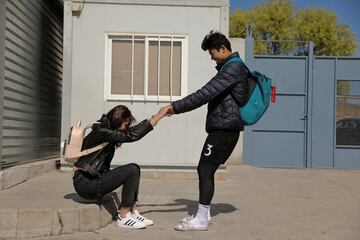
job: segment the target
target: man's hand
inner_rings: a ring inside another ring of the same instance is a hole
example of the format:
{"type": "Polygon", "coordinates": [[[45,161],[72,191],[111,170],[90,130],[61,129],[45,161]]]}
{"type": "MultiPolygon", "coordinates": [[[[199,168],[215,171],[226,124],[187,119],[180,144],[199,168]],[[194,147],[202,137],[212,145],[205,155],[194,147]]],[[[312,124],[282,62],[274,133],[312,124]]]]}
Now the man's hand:
{"type": "Polygon", "coordinates": [[[174,114],[174,112],[173,108],[171,104],[168,105],[164,107],[167,111],[167,112],[166,116],[170,116],[174,114]]]}
{"type": "Polygon", "coordinates": [[[165,116],[170,116],[174,113],[171,105],[167,105],[169,106],[162,107],[156,114],[152,116],[149,120],[152,126],[156,126],[157,123],[165,116]]]}

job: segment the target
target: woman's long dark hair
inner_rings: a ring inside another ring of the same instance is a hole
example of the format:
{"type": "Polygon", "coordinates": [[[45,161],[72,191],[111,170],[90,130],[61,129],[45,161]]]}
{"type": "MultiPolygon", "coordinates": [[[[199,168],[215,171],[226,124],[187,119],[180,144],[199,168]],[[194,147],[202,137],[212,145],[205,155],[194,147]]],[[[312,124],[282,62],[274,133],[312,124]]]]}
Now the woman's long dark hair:
{"type": "Polygon", "coordinates": [[[122,105],[118,105],[112,109],[107,113],[107,117],[110,122],[110,128],[114,129],[118,129],[125,120],[130,119],[130,126],[134,121],[135,123],[135,119],[132,115],[131,112],[126,106],[122,105]]]}

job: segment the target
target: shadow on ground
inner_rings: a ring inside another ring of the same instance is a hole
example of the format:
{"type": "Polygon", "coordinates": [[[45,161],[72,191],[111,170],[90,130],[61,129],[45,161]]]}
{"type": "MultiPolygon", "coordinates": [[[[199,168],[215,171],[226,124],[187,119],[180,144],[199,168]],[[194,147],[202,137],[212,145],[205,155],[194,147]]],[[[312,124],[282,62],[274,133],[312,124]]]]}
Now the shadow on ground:
{"type": "MultiPolygon", "coordinates": [[[[102,197],[102,200],[100,208],[103,207],[106,209],[111,216],[113,216],[113,220],[115,220],[120,206],[120,201],[117,194],[113,192],[102,197]]],[[[97,199],[88,200],[83,198],[76,193],[69,193],[64,196],[64,199],[70,199],[74,201],[75,202],[83,204],[98,204],[98,203],[97,199]]]]}
{"type": "MultiPolygon", "coordinates": [[[[150,210],[142,212],[143,214],[153,212],[182,212],[187,211],[189,215],[191,215],[195,214],[197,210],[198,202],[193,200],[183,199],[175,199],[173,203],[161,204],[139,204],[139,207],[152,207],[156,208],[161,207],[173,207],[170,209],[158,209],[150,210]],[[174,207],[180,207],[178,208],[172,208],[174,207]]],[[[222,213],[224,214],[233,212],[239,209],[236,208],[236,207],[230,204],[222,203],[212,203],[211,206],[211,216],[215,216],[222,213]]]]}
{"type": "MultiPolygon", "coordinates": [[[[153,212],[160,212],[164,213],[171,212],[186,212],[187,210],[188,215],[194,215],[197,210],[198,202],[193,200],[185,199],[175,199],[173,203],[159,204],[139,204],[139,207],[153,207],[154,209],[143,211],[142,214],[153,212]],[[167,207],[169,209],[163,209],[167,207]]],[[[102,205],[113,217],[114,220],[120,205],[120,201],[117,194],[113,192],[108,194],[103,197],[102,205]]],[[[222,203],[211,203],[211,215],[215,216],[219,214],[224,214],[233,212],[239,209],[230,204],[222,203]]],[[[86,204],[97,204],[97,199],[92,200],[88,200],[81,197],[76,193],[71,193],[64,196],[65,199],[71,199],[75,202],[86,204]]]]}

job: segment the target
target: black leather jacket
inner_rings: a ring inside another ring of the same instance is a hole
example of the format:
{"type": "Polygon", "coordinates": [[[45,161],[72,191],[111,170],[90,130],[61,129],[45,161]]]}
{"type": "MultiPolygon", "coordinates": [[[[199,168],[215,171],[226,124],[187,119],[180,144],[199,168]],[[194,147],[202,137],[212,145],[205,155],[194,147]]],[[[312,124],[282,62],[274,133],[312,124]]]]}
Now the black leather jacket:
{"type": "Polygon", "coordinates": [[[109,144],[102,149],[98,151],[88,155],[82,157],[73,165],[76,167],[91,174],[91,175],[96,176],[110,169],[110,163],[113,158],[116,146],[122,143],[129,142],[133,142],[139,140],[152,130],[153,128],[149,121],[145,120],[134,126],[130,128],[126,131],[122,131],[116,130],[110,128],[110,123],[105,114],[104,114],[98,122],[101,124],[94,124],[91,131],[85,138],[83,143],[82,150],[91,148],[95,146],[105,142],[109,142],[109,144]]]}
{"type": "Polygon", "coordinates": [[[240,115],[239,108],[246,103],[248,83],[248,74],[241,62],[230,62],[224,65],[228,60],[235,57],[239,57],[238,53],[234,53],[215,67],[219,72],[205,85],[202,88],[182,99],[172,103],[173,108],[175,113],[182,113],[190,111],[208,103],[208,110],[206,124],[206,130],[208,133],[215,130],[234,131],[242,131],[244,128],[240,115]]]}

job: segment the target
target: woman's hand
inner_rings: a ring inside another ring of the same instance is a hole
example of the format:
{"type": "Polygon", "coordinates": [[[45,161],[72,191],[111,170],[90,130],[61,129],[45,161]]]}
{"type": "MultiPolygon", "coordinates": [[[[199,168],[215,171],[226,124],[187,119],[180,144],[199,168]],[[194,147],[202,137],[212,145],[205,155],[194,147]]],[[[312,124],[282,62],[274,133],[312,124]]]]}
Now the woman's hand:
{"type": "Polygon", "coordinates": [[[152,126],[156,126],[156,125],[163,117],[167,115],[171,112],[172,112],[172,107],[171,105],[167,105],[169,106],[162,107],[156,114],[152,116],[149,120],[152,126]],[[171,111],[170,109],[171,107],[171,111]]]}

